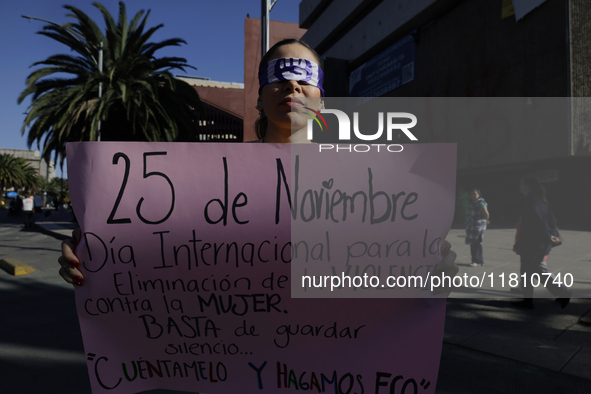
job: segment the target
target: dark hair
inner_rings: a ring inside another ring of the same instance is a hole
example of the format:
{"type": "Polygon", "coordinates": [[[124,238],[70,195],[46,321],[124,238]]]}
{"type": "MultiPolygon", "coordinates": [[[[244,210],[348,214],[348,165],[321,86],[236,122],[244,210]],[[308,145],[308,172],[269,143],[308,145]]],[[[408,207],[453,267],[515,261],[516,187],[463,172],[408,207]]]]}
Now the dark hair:
{"type": "MultiPolygon", "coordinates": [[[[275,51],[275,50],[284,45],[297,44],[301,45],[310,50],[316,59],[319,66],[324,71],[323,67],[322,60],[318,54],[310,45],[303,41],[297,39],[289,38],[278,42],[270,48],[262,58],[259,64],[259,70],[263,65],[267,64],[275,51]]],[[[265,137],[266,135],[268,124],[268,120],[265,114],[261,111],[254,125],[257,138],[261,139],[265,137]]]]}
{"type": "Polygon", "coordinates": [[[479,197],[482,198],[482,194],[480,190],[480,189],[474,187],[474,188],[471,189],[470,192],[474,191],[478,193],[479,197]]]}
{"type": "Polygon", "coordinates": [[[531,175],[527,175],[520,179],[525,185],[529,187],[530,191],[536,194],[541,198],[544,203],[548,203],[546,196],[546,191],[543,185],[539,183],[539,182],[535,176],[531,175]]]}

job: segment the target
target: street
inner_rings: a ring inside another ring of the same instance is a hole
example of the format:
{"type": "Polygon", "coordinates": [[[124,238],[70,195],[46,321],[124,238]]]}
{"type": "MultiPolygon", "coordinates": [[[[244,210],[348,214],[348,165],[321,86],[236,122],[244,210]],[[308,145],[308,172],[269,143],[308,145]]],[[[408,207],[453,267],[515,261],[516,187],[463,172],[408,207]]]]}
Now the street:
{"type": "Polygon", "coordinates": [[[0,228],[0,258],[10,257],[15,258],[37,269],[29,275],[12,276],[0,269],[0,322],[0,374],[2,382],[2,393],[61,393],[66,394],[89,393],[89,383],[82,342],[75,309],[73,289],[58,276],[57,259],[61,253],[60,245],[61,241],[53,237],[33,231],[22,231],[23,225],[16,220],[11,223],[1,223],[0,228]]]}
{"type": "MultiPolygon", "coordinates": [[[[507,298],[467,298],[468,294],[461,294],[459,298],[449,298],[443,348],[437,390],[437,394],[480,393],[591,393],[591,299],[574,299],[564,311],[551,299],[536,300],[536,310],[529,311],[512,308],[507,298]]],[[[90,394],[90,388],[81,336],[75,309],[73,288],[62,280],[57,272],[61,241],[58,236],[64,236],[73,225],[67,212],[57,213],[46,219],[38,214],[37,221],[46,229],[54,229],[45,234],[38,231],[25,231],[19,219],[8,218],[3,210],[0,217],[0,258],[11,257],[32,266],[36,271],[27,275],[13,276],[0,269],[0,378],[2,382],[2,393],[26,394],[31,393],[90,394]]],[[[485,239],[485,256],[489,269],[506,265],[519,266],[506,244],[513,233],[510,229],[490,229],[485,239]]],[[[578,269],[577,275],[585,274],[583,268],[591,259],[587,249],[590,237],[589,232],[565,231],[565,235],[572,244],[557,251],[555,261],[560,258],[578,269]]],[[[448,237],[457,251],[460,274],[467,272],[472,274],[483,268],[468,268],[469,253],[461,241],[461,230],[452,229],[448,237]]]]}

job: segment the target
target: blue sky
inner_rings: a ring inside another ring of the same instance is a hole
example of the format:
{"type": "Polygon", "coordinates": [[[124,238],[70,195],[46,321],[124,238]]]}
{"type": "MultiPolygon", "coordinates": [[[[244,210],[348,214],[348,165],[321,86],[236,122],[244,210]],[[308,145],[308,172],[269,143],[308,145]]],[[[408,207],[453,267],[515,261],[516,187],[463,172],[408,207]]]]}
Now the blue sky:
{"type": "MultiPolygon", "coordinates": [[[[261,0],[126,0],[128,20],[141,9],[152,10],[146,26],[165,25],[153,36],[152,41],[160,41],[170,38],[183,38],[188,45],[158,51],[159,56],[179,56],[187,59],[187,63],[198,69],[187,69],[187,75],[205,77],[220,81],[243,82],[243,62],[244,20],[247,14],[254,18],[261,18],[261,0]]],[[[44,26],[43,22],[25,19],[20,15],[28,15],[56,22],[61,24],[71,21],[62,5],[69,4],[82,10],[102,27],[103,23],[102,13],[87,0],[27,0],[11,1],[3,0],[0,4],[0,71],[3,81],[0,97],[0,148],[11,149],[28,149],[25,137],[20,132],[30,99],[18,105],[16,100],[25,87],[25,80],[32,70],[31,65],[54,54],[68,53],[68,49],[61,44],[37,33],[44,26]]],[[[299,0],[278,0],[270,15],[270,19],[298,23],[299,0]]],[[[118,1],[113,0],[100,1],[117,20],[119,11],[118,1]]]]}

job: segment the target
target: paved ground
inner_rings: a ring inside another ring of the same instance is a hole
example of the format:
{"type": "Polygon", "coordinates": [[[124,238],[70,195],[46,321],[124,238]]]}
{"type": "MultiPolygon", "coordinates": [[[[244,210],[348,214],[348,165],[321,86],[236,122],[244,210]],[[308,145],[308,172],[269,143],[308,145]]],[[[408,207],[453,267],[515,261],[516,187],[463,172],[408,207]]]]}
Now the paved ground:
{"type": "MultiPolygon", "coordinates": [[[[1,211],[0,223],[0,258],[12,257],[28,264],[37,270],[31,274],[13,277],[0,269],[0,383],[0,392],[8,394],[33,393],[90,393],[88,375],[86,368],[81,337],[76,314],[72,287],[59,278],[56,270],[57,258],[60,254],[60,241],[53,237],[34,231],[24,231],[20,220],[6,218],[6,211],[1,211]]],[[[37,219],[43,217],[37,213],[37,219]]]]}
{"type": "MultiPolygon", "coordinates": [[[[534,310],[515,309],[509,305],[509,290],[494,288],[477,290],[463,289],[449,299],[443,351],[437,390],[438,394],[487,393],[591,393],[591,299],[573,299],[564,311],[553,299],[538,299],[534,310]]],[[[60,238],[67,237],[75,225],[70,212],[57,212],[47,217],[37,214],[38,231],[23,231],[19,220],[6,218],[6,212],[0,212],[0,258],[15,257],[38,270],[26,276],[13,277],[0,269],[0,393],[90,393],[81,339],[74,306],[73,291],[57,274],[60,238]]],[[[518,259],[511,251],[513,228],[494,228],[487,231],[484,244],[486,266],[475,268],[469,267],[469,249],[463,244],[462,231],[454,228],[448,237],[458,255],[457,263],[463,273],[479,275],[485,272],[518,271],[518,259]]],[[[561,230],[566,243],[552,252],[549,264],[553,271],[573,273],[580,288],[591,285],[591,232],[561,230]]]]}

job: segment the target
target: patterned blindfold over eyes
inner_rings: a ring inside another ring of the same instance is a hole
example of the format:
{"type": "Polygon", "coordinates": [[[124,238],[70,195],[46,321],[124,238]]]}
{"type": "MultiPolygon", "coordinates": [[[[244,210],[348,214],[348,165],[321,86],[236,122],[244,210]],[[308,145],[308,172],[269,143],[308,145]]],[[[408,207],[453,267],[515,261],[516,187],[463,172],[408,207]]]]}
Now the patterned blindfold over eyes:
{"type": "Polygon", "coordinates": [[[319,88],[324,96],[323,82],[324,74],[322,70],[318,64],[310,60],[298,58],[281,58],[272,60],[260,68],[259,73],[259,84],[260,82],[259,94],[264,85],[271,83],[288,80],[302,81],[319,88]]]}

